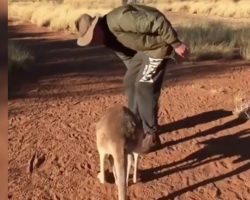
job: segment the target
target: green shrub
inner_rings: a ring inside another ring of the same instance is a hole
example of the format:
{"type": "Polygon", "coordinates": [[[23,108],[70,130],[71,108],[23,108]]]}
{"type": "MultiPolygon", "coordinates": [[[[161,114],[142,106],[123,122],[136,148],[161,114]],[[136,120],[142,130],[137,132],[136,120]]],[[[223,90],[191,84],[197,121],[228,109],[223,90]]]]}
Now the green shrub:
{"type": "Polygon", "coordinates": [[[33,61],[34,61],[34,57],[31,55],[29,51],[16,42],[9,42],[8,45],[8,70],[10,74],[15,72],[18,71],[27,70],[30,66],[33,61]]]}

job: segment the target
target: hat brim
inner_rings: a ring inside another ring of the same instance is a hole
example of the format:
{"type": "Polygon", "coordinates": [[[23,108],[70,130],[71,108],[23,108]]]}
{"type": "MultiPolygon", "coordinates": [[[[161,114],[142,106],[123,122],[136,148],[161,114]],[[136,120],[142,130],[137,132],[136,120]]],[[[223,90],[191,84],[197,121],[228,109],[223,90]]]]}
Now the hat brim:
{"type": "Polygon", "coordinates": [[[93,36],[94,30],[99,18],[100,17],[96,16],[95,19],[94,19],[86,33],[82,36],[80,36],[77,40],[77,45],[80,46],[85,46],[90,44],[93,38],[93,36]]]}

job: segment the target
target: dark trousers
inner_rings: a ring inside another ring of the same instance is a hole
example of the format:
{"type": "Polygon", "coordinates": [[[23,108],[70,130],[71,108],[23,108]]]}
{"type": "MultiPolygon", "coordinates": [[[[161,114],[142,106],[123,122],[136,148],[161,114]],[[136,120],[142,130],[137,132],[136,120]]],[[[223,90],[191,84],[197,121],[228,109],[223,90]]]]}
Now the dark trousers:
{"type": "Polygon", "coordinates": [[[158,59],[150,58],[146,54],[142,52],[137,52],[133,57],[129,57],[122,54],[116,53],[123,61],[127,68],[127,71],[124,78],[124,83],[128,100],[128,106],[131,111],[137,115],[142,122],[143,128],[146,133],[154,133],[157,129],[158,124],[157,120],[158,106],[158,101],[163,80],[165,69],[166,64],[166,60],[162,59],[158,59]]]}

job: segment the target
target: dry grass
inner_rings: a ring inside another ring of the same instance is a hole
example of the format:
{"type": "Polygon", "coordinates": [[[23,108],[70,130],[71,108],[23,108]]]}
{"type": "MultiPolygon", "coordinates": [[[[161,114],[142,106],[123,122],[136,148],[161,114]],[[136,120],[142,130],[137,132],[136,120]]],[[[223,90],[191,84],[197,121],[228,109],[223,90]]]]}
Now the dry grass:
{"type": "Polygon", "coordinates": [[[250,4],[248,0],[241,0],[237,1],[231,0],[190,0],[186,1],[178,0],[158,0],[157,7],[171,11],[175,11],[181,12],[179,11],[195,14],[204,14],[214,16],[230,17],[239,18],[245,18],[250,17],[250,4]]]}
{"type": "Polygon", "coordinates": [[[244,59],[245,57],[246,60],[250,60],[250,42],[248,41],[245,45],[244,43],[240,50],[240,53],[244,59]]]}
{"type": "Polygon", "coordinates": [[[249,96],[245,93],[241,92],[237,94],[236,95],[234,98],[235,110],[234,108],[233,114],[237,116],[242,119],[247,120],[249,120],[250,118],[250,101],[249,97],[246,96],[249,96]]]}
{"type": "Polygon", "coordinates": [[[65,3],[61,4],[54,1],[45,1],[37,2],[39,1],[34,2],[28,1],[19,1],[17,2],[10,2],[8,9],[9,13],[9,17],[21,19],[26,21],[30,21],[35,24],[42,26],[47,26],[54,30],[69,30],[74,33],[75,31],[74,21],[83,13],[89,13],[93,15],[100,14],[104,14],[110,10],[110,5],[101,8],[97,8],[93,7],[93,5],[79,6],[78,3],[65,3]]]}
{"type": "MultiPolygon", "coordinates": [[[[120,5],[122,1],[114,0],[103,1],[101,0],[64,0],[64,2],[47,0],[41,1],[36,0],[16,1],[12,0],[9,4],[9,16],[26,20],[41,26],[47,26],[54,30],[68,30],[71,32],[76,32],[74,21],[83,13],[88,13],[94,15],[107,13],[110,9],[120,5]]],[[[237,30],[219,23],[207,23],[201,20],[197,22],[193,19],[188,22],[185,22],[179,30],[180,36],[190,47],[194,59],[207,59],[230,58],[235,56],[235,52],[237,51],[236,56],[240,56],[245,59],[250,60],[250,43],[249,38],[250,32],[250,28],[246,28],[237,30]]],[[[152,4],[163,10],[167,7],[168,10],[189,12],[194,13],[203,13],[207,14],[240,17],[247,15],[250,16],[250,4],[243,0],[242,0],[237,3],[231,0],[216,0],[198,1],[191,0],[187,1],[173,0],[157,0],[144,0],[148,4],[152,4]]]]}
{"type": "MultiPolygon", "coordinates": [[[[99,14],[101,15],[106,13],[110,10],[120,5],[122,1],[116,0],[109,0],[105,1],[97,0],[50,0],[9,0],[9,17],[14,18],[18,18],[23,20],[30,21],[33,23],[44,26],[47,26],[55,30],[63,30],[67,29],[73,32],[75,31],[74,22],[77,17],[82,13],[87,12],[94,15],[99,14]]],[[[211,0],[203,1],[191,0],[187,1],[175,0],[144,0],[145,4],[156,6],[158,8],[163,11],[166,10],[179,11],[183,12],[210,14],[211,16],[222,15],[220,16],[243,17],[250,17],[250,5],[246,0],[242,0],[236,3],[232,0],[211,0]]]]}
{"type": "Polygon", "coordinates": [[[250,27],[248,28],[244,28],[240,30],[238,30],[236,34],[237,40],[237,44],[240,49],[240,54],[241,52],[242,57],[248,60],[250,60],[250,27]]]}
{"type": "MultiPolygon", "coordinates": [[[[105,1],[97,0],[50,0],[21,0],[23,1],[15,0],[11,0],[9,3],[9,17],[14,18],[18,18],[29,21],[36,24],[41,25],[45,25],[50,27],[56,30],[63,30],[68,29],[74,32],[74,22],[77,17],[82,13],[87,12],[94,15],[99,14],[101,15],[106,13],[110,10],[120,5],[122,1],[116,0],[109,0],[105,1]]],[[[218,1],[211,0],[203,1],[191,0],[187,1],[175,0],[176,1],[170,0],[144,0],[145,4],[152,5],[163,11],[166,10],[176,11],[180,11],[186,13],[198,13],[207,14],[212,16],[241,17],[250,17],[250,3],[245,0],[242,0],[236,3],[232,0],[216,0],[218,1]]]]}
{"type": "Polygon", "coordinates": [[[224,24],[220,23],[205,23],[201,24],[191,25],[187,26],[178,28],[178,32],[180,36],[181,40],[188,44],[191,50],[192,55],[192,59],[197,60],[205,60],[225,58],[242,58],[246,60],[250,60],[250,43],[249,39],[250,31],[250,27],[244,27],[240,29],[235,29],[224,24]]]}
{"type": "MultiPolygon", "coordinates": [[[[232,17],[236,18],[240,18],[244,17],[245,18],[250,17],[250,4],[248,0],[184,0],[144,0],[144,4],[151,5],[156,7],[161,10],[166,10],[180,12],[205,14],[215,16],[232,17]]],[[[95,8],[112,8],[121,4],[121,1],[117,0],[109,0],[105,1],[97,0],[85,0],[84,2],[81,0],[64,0],[64,3],[74,4],[79,6],[83,5],[87,5],[90,9],[95,8]]]]}

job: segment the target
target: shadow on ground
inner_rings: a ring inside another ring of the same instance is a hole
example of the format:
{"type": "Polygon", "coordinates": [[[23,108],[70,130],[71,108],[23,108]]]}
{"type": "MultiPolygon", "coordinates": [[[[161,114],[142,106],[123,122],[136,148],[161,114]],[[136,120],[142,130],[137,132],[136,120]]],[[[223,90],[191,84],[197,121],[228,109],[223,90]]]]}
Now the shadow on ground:
{"type": "Polygon", "coordinates": [[[249,148],[250,142],[250,128],[232,135],[223,136],[215,139],[210,139],[201,143],[205,146],[198,151],[177,162],[173,163],[169,165],[163,166],[149,170],[144,172],[144,181],[149,181],[150,179],[146,177],[152,177],[152,179],[156,179],[165,176],[182,171],[190,169],[203,165],[207,163],[214,162],[225,158],[237,156],[238,158],[232,162],[237,163],[245,161],[243,165],[232,171],[218,176],[207,179],[190,186],[184,188],[169,194],[168,196],[157,199],[159,200],[172,199],[185,193],[189,191],[193,191],[199,187],[225,179],[239,174],[250,169],[250,152],[249,148]],[[172,166],[176,166],[172,169],[166,170],[172,166]],[[159,173],[153,173],[157,171],[162,171],[159,173]]]}
{"type": "MultiPolygon", "coordinates": [[[[193,191],[199,187],[204,186],[210,183],[213,183],[238,174],[250,169],[250,148],[249,150],[250,142],[250,128],[231,135],[221,136],[221,137],[209,139],[200,143],[203,147],[199,150],[176,162],[154,168],[148,169],[141,172],[141,178],[142,182],[149,182],[172,174],[181,172],[213,162],[232,157],[238,157],[232,162],[235,163],[244,162],[244,164],[233,171],[214,177],[207,179],[169,194],[168,196],[157,199],[159,200],[172,199],[189,191],[193,191]]],[[[206,123],[231,115],[231,112],[223,110],[214,110],[193,116],[162,126],[161,134],[184,128],[189,128],[199,124],[206,123]]],[[[235,118],[221,125],[216,126],[209,129],[184,138],[179,140],[167,142],[155,150],[159,150],[163,148],[182,143],[183,142],[212,134],[235,127],[245,123],[248,121],[237,118],[235,118]]]]}
{"type": "MultiPolygon", "coordinates": [[[[160,134],[180,129],[193,127],[200,124],[206,123],[225,117],[232,115],[232,111],[218,110],[213,110],[215,111],[210,111],[206,112],[190,117],[185,118],[175,122],[164,125],[160,128],[160,134]]],[[[225,123],[221,125],[216,126],[201,132],[198,132],[195,134],[179,140],[173,141],[168,142],[159,146],[156,150],[158,150],[162,149],[166,147],[169,147],[173,145],[179,144],[183,142],[205,136],[214,134],[220,131],[231,128],[237,126],[246,122],[245,120],[238,118],[236,118],[232,120],[225,123]]]]}

